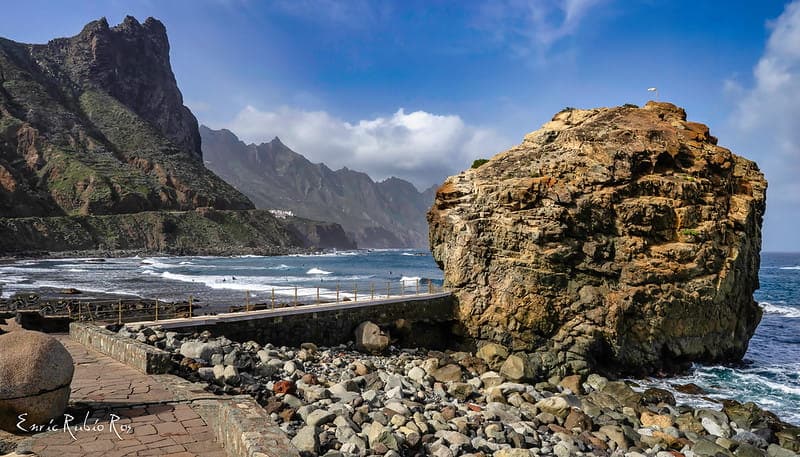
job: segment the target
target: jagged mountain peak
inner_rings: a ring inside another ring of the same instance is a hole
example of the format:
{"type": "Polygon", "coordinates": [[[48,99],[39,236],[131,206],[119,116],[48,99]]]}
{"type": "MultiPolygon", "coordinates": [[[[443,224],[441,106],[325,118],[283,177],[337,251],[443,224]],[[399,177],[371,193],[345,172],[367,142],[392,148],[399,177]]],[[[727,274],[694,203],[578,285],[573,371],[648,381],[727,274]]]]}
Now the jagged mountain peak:
{"type": "Polygon", "coordinates": [[[202,155],[197,120],[188,108],[184,106],[170,62],[170,47],[165,25],[152,17],[141,23],[132,16],[128,16],[118,25],[111,28],[104,17],[86,25],[79,34],[66,39],[54,40],[45,45],[31,45],[31,54],[44,71],[73,84],[79,91],[93,88],[102,90],[120,101],[161,132],[180,149],[199,159],[202,155]]]}
{"type": "Polygon", "coordinates": [[[267,143],[246,145],[228,131],[202,127],[204,153],[210,168],[250,197],[259,208],[272,209],[290,209],[302,217],[338,222],[354,237],[360,247],[374,248],[391,247],[427,247],[427,227],[425,213],[433,201],[433,193],[419,193],[411,183],[395,177],[379,182],[373,181],[368,174],[346,167],[333,171],[323,163],[313,163],[281,142],[278,137],[267,143]]]}
{"type": "Polygon", "coordinates": [[[110,28],[106,17],[90,22],[75,36],[51,40],[46,44],[23,44],[0,38],[0,173],[4,178],[0,193],[0,216],[72,214],[116,214],[163,209],[182,210],[208,206],[220,209],[245,209],[253,206],[246,197],[208,171],[203,164],[198,123],[185,105],[170,64],[169,42],[164,25],[152,17],[141,23],[130,15],[118,25],[110,28]]]}

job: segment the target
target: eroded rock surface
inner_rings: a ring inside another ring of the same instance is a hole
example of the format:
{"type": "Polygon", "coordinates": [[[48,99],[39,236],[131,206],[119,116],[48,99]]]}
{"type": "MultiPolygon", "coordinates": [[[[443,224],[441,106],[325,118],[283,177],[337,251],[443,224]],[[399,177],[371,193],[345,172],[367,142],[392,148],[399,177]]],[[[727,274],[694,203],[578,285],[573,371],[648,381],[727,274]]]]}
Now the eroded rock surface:
{"type": "Polygon", "coordinates": [[[526,136],[522,144],[494,157],[484,165],[449,178],[439,190],[429,215],[431,248],[458,300],[458,315],[470,338],[501,343],[523,353],[528,376],[587,371],[592,368],[638,373],[674,368],[683,362],[736,360],[742,357],[762,314],[752,295],[758,284],[762,221],[767,183],[756,164],[720,147],[705,125],[687,121],[684,110],[667,103],[650,102],[643,108],[625,107],[562,111],[540,129],[526,136]]]}

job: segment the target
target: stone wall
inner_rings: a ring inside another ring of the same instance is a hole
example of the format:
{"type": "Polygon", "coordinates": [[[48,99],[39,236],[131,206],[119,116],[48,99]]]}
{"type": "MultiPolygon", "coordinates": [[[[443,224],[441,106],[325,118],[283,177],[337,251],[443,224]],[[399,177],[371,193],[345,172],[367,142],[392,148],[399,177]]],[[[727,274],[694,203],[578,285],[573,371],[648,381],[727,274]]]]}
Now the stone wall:
{"type": "Polygon", "coordinates": [[[96,325],[82,322],[72,322],[69,327],[71,338],[90,348],[109,356],[146,374],[161,374],[168,373],[172,364],[170,353],[129,338],[125,338],[96,325]]]}
{"type": "Polygon", "coordinates": [[[218,440],[223,445],[229,457],[299,457],[299,453],[282,430],[272,422],[264,410],[251,396],[242,395],[223,400],[199,400],[194,403],[194,407],[213,430],[218,440]]]}
{"type": "Polygon", "coordinates": [[[176,401],[190,403],[194,409],[210,427],[229,457],[298,457],[299,453],[283,430],[275,424],[261,406],[250,395],[224,396],[211,396],[205,389],[205,384],[193,383],[173,375],[158,375],[158,379],[175,397],[176,401]]]}
{"type": "Polygon", "coordinates": [[[410,296],[408,301],[370,306],[357,306],[354,302],[354,307],[342,309],[322,310],[316,312],[280,316],[268,315],[261,319],[256,319],[251,316],[235,319],[211,318],[194,327],[182,327],[181,331],[195,330],[199,331],[208,330],[217,335],[223,335],[232,340],[242,342],[253,340],[263,344],[267,342],[278,345],[297,346],[305,342],[313,342],[319,345],[330,346],[344,343],[353,340],[353,331],[362,321],[371,321],[383,327],[388,327],[400,345],[434,347],[450,342],[452,338],[442,338],[443,334],[451,335],[453,322],[453,298],[448,296],[425,299],[415,299],[410,296]]]}

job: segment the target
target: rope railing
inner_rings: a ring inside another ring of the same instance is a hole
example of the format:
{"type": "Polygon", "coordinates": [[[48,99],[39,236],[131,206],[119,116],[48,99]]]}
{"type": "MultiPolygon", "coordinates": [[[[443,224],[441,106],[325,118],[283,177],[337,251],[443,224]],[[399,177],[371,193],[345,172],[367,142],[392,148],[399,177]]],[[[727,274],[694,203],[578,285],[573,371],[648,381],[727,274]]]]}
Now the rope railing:
{"type": "Polygon", "coordinates": [[[36,310],[44,315],[67,316],[74,320],[118,324],[205,316],[228,312],[246,312],[314,305],[344,303],[364,303],[418,296],[432,295],[448,292],[448,288],[429,280],[382,281],[322,282],[312,285],[287,285],[258,290],[246,290],[238,304],[207,305],[201,302],[198,306],[196,298],[190,294],[185,301],[165,301],[157,299],[127,299],[82,301],[77,299],[45,300],[36,299],[24,306],[17,303],[15,310],[36,310]]]}

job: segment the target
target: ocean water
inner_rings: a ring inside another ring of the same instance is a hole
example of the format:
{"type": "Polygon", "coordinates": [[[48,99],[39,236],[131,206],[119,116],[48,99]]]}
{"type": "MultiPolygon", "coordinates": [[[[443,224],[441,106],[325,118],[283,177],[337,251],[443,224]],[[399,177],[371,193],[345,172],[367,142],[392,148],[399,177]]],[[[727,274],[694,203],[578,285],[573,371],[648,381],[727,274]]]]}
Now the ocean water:
{"type": "MultiPolygon", "coordinates": [[[[731,398],[741,402],[753,401],[760,406],[778,414],[781,419],[800,426],[800,254],[776,253],[762,253],[760,273],[760,288],[755,294],[755,298],[765,311],[762,320],[750,342],[748,350],[741,364],[731,365],[702,366],[696,365],[688,375],[664,380],[653,380],[648,383],[669,388],[675,384],[695,383],[708,392],[707,397],[716,399],[731,398]]],[[[676,392],[676,399],[690,404],[716,407],[713,403],[696,396],[685,395],[676,392]]]]}
{"type": "MultiPolygon", "coordinates": [[[[334,299],[338,284],[340,297],[351,297],[353,288],[358,287],[360,295],[374,286],[377,295],[385,292],[387,286],[396,294],[404,283],[406,292],[413,293],[418,279],[441,284],[442,274],[428,252],[408,250],[376,250],[372,251],[349,251],[318,255],[265,257],[160,257],[108,259],[102,262],[84,258],[28,260],[0,264],[0,283],[3,298],[19,292],[55,293],[62,288],[73,287],[83,291],[81,300],[108,293],[166,300],[184,300],[191,294],[201,305],[210,306],[242,305],[247,290],[253,302],[267,302],[274,289],[277,299],[293,300],[296,285],[300,299],[314,300],[318,287],[322,299],[334,299]]],[[[800,254],[768,254],[763,254],[760,275],[761,287],[754,296],[764,309],[764,315],[742,363],[730,366],[695,366],[688,375],[673,378],[644,380],[643,384],[665,387],[692,382],[706,390],[709,398],[734,398],[740,401],[752,401],[776,413],[784,420],[800,425],[800,254]]],[[[715,407],[719,406],[700,397],[676,393],[679,402],[715,407]]]]}
{"type": "Polygon", "coordinates": [[[271,301],[273,290],[277,300],[293,301],[296,289],[299,301],[315,301],[318,288],[322,299],[335,299],[338,286],[340,298],[352,298],[355,288],[362,297],[374,289],[376,295],[385,294],[388,287],[392,294],[416,292],[417,281],[424,292],[428,281],[441,286],[442,275],[429,252],[409,250],[360,250],[336,252],[316,255],[216,257],[142,257],[107,259],[101,262],[91,258],[26,260],[0,265],[0,283],[3,298],[19,292],[35,292],[54,297],[63,288],[77,288],[82,294],[74,297],[82,300],[101,297],[109,293],[118,295],[171,301],[186,300],[191,295],[197,304],[211,306],[242,305],[247,293],[253,302],[271,301]]]}

